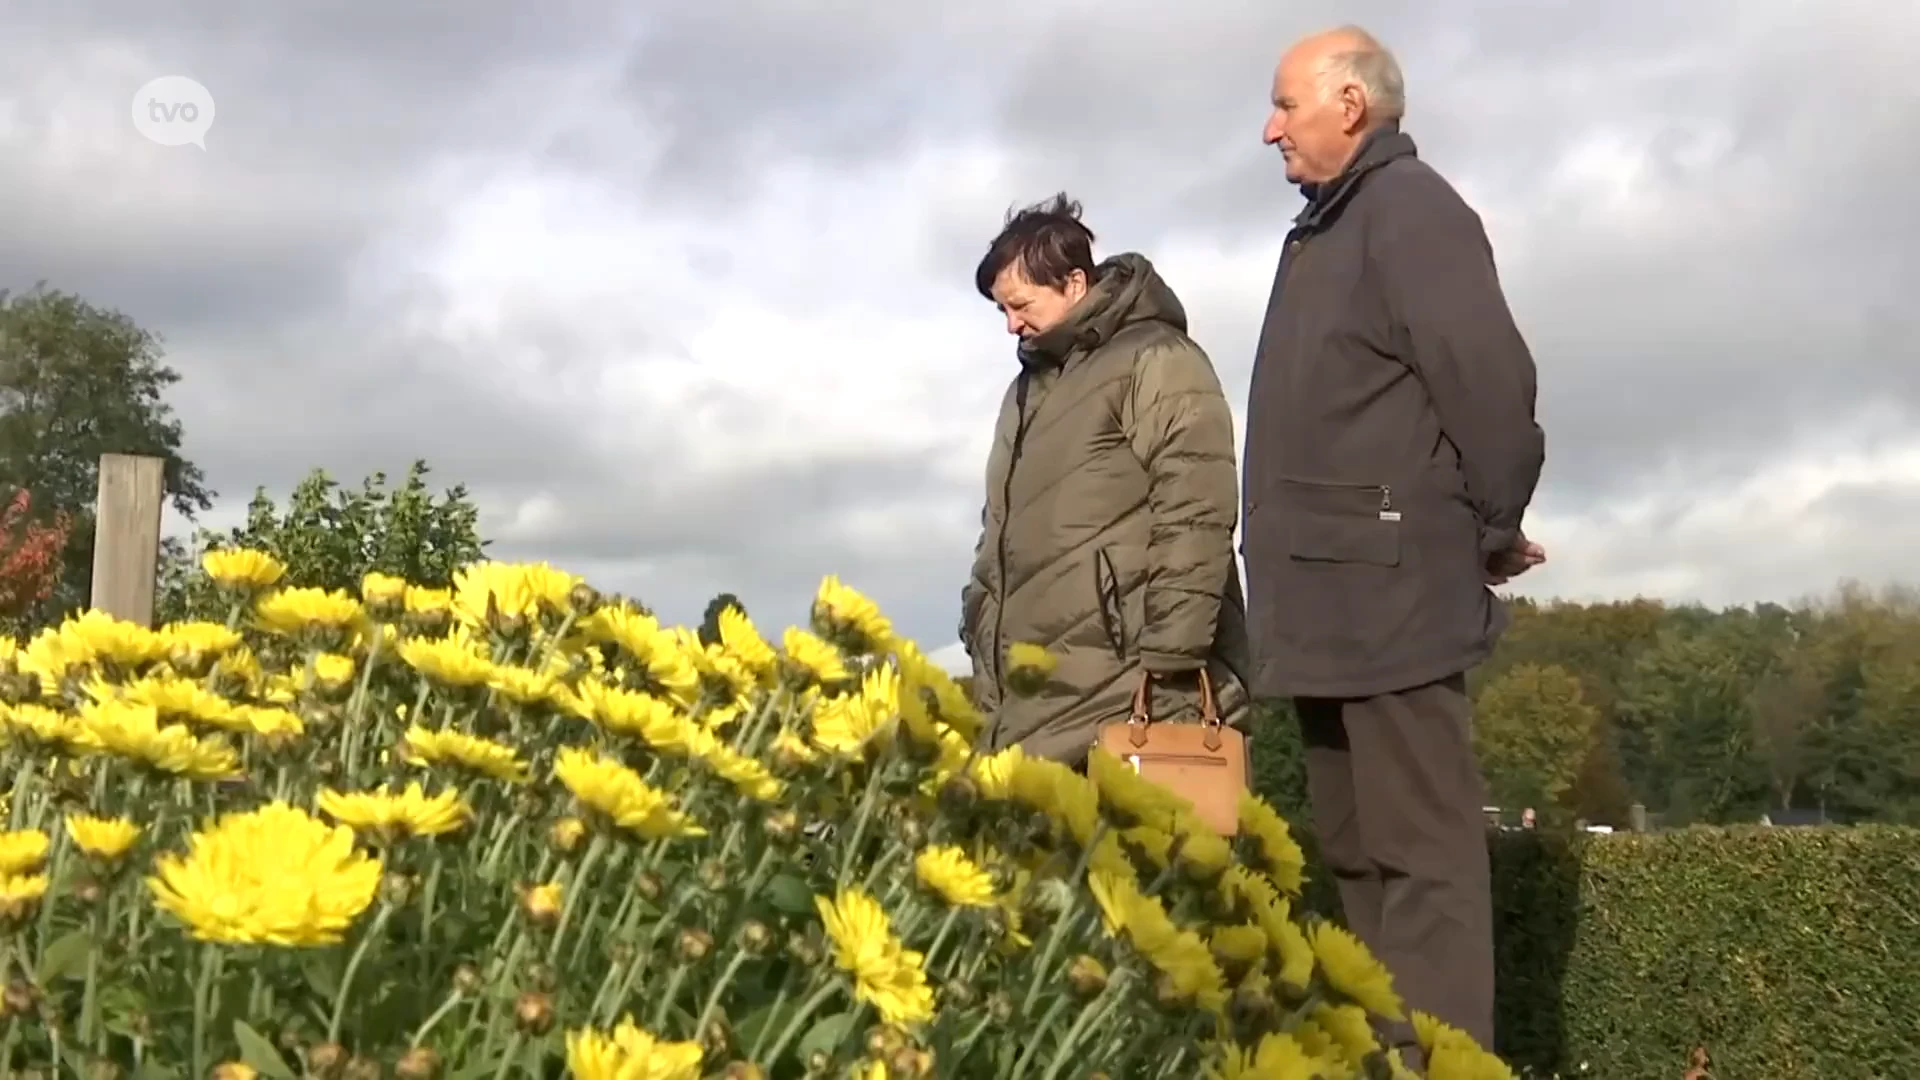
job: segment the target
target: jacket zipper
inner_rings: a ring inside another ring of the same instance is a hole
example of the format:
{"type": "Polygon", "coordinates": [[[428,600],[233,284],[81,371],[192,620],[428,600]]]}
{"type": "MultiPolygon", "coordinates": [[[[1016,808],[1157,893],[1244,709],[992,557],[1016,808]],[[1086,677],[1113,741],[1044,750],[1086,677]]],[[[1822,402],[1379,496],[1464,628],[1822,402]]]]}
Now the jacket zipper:
{"type": "MultiPolygon", "coordinates": [[[[1003,521],[996,545],[997,575],[1001,592],[996,608],[994,629],[991,643],[995,683],[1002,683],[1004,612],[1007,595],[1008,527],[1011,523],[1011,503],[1014,475],[1023,450],[1024,438],[1028,428],[1027,402],[1030,383],[1028,373],[1023,370],[1018,377],[1015,394],[1017,422],[1002,491],[1003,521]]],[[[997,749],[1003,712],[997,709],[988,745],[997,749]]]]}
{"type": "Polygon", "coordinates": [[[1378,516],[1381,521],[1392,522],[1397,522],[1401,520],[1401,513],[1393,507],[1391,487],[1383,484],[1380,488],[1381,492],[1381,502],[1378,516]]]}

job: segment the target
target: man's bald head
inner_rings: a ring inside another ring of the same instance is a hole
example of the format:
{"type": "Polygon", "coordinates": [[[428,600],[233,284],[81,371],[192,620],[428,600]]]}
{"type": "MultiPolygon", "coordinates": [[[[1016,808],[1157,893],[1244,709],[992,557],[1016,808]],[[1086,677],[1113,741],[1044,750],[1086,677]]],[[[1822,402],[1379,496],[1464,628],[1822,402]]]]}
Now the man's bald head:
{"type": "Polygon", "coordinates": [[[1368,131],[1401,120],[1405,111],[1404,77],[1392,53],[1371,34],[1356,26],[1345,26],[1308,35],[1287,50],[1275,71],[1272,93],[1274,110],[1265,128],[1264,141],[1280,148],[1287,161],[1287,178],[1297,183],[1323,183],[1339,175],[1368,131]]]}

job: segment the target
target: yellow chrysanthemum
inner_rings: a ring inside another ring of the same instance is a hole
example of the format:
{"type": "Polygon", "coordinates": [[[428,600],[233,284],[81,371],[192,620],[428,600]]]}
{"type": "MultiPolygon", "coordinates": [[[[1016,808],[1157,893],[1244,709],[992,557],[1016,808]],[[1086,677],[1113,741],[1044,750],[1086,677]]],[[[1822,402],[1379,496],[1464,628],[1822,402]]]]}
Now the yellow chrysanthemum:
{"type": "Polygon", "coordinates": [[[490,561],[468,566],[457,572],[453,581],[453,612],[461,622],[473,629],[497,628],[515,621],[536,624],[543,615],[560,615],[570,610],[574,590],[584,583],[578,576],[557,569],[544,562],[519,564],[490,561]]]}
{"type": "Polygon", "coordinates": [[[1070,835],[1083,844],[1089,843],[1099,824],[1099,802],[1097,790],[1089,779],[1063,764],[1047,759],[1023,756],[1014,762],[1009,779],[1009,794],[1012,799],[1042,813],[1066,829],[1070,835]]]}
{"type": "Polygon", "coordinates": [[[0,833],[0,876],[16,876],[39,870],[44,864],[50,844],[48,834],[38,829],[24,829],[0,833]]]}
{"type": "Polygon", "coordinates": [[[880,667],[866,674],[859,693],[819,698],[813,710],[813,740],[816,745],[834,754],[850,757],[864,753],[870,745],[876,749],[884,748],[892,736],[899,713],[899,680],[897,672],[888,667],[880,667]]]}
{"type": "Polygon", "coordinates": [[[1393,987],[1392,977],[1386,968],[1352,933],[1330,922],[1321,921],[1313,925],[1307,934],[1313,954],[1328,985],[1366,1010],[1387,1020],[1398,1021],[1405,1018],[1402,1001],[1393,987]]]}
{"type": "Polygon", "coordinates": [[[408,584],[403,578],[378,572],[371,572],[362,577],[360,588],[361,599],[369,608],[387,612],[404,608],[408,584]]]}
{"type": "Polygon", "coordinates": [[[698,700],[701,685],[700,672],[672,633],[663,629],[656,618],[625,604],[601,606],[579,622],[579,630],[588,640],[615,646],[638,664],[649,688],[684,706],[691,706],[698,700]]]}
{"type": "Polygon", "coordinates": [[[208,658],[218,658],[240,647],[243,641],[239,633],[219,623],[197,621],[168,624],[157,633],[166,647],[170,658],[195,654],[208,658]]]}
{"type": "Polygon", "coordinates": [[[343,591],[309,587],[289,587],[264,595],[254,604],[255,615],[262,627],[271,632],[297,638],[310,638],[332,642],[343,640],[360,632],[366,620],[365,612],[357,598],[343,591]]]}
{"type": "Polygon", "coordinates": [[[997,801],[1005,801],[1012,798],[1012,779],[1025,757],[1024,751],[1017,743],[992,754],[985,754],[975,757],[969,769],[969,775],[979,787],[982,798],[997,801]]]}
{"type": "Polygon", "coordinates": [[[0,924],[17,925],[37,910],[48,889],[49,878],[44,874],[15,875],[0,876],[0,924]]]}
{"type": "Polygon", "coordinates": [[[1258,852],[1261,867],[1283,891],[1291,895],[1298,895],[1303,885],[1304,871],[1304,855],[1284,819],[1266,800],[1250,792],[1242,792],[1238,810],[1238,820],[1244,834],[1251,838],[1258,852]]]}
{"type": "Polygon", "coordinates": [[[881,651],[893,638],[892,624],[872,600],[856,590],[843,584],[837,576],[830,575],[822,581],[812,605],[811,616],[816,628],[828,637],[842,640],[856,652],[867,653],[881,651]]]}
{"type": "Polygon", "coordinates": [[[83,731],[74,717],[36,703],[25,703],[14,705],[0,704],[0,726],[9,740],[20,740],[48,749],[79,751],[85,748],[83,731]]]}
{"type": "Polygon", "coordinates": [[[596,818],[644,839],[705,835],[705,831],[677,809],[671,797],[646,783],[640,775],[616,760],[597,756],[577,747],[562,748],[554,767],[554,775],[573,795],[591,819],[596,818]]]}
{"type": "Polygon", "coordinates": [[[239,775],[240,763],[232,748],[216,737],[196,738],[187,728],[175,725],[161,726],[155,708],[119,699],[85,704],[80,711],[77,742],[92,752],[103,752],[144,765],[159,772],[200,780],[223,779],[239,775]]]}
{"type": "Polygon", "coordinates": [[[529,774],[528,767],[511,746],[451,730],[435,731],[413,724],[403,735],[404,756],[413,763],[455,766],[491,779],[514,783],[527,781],[529,774]]]}
{"type": "Polygon", "coordinates": [[[1313,1023],[1328,1035],[1342,1058],[1357,1067],[1379,1047],[1378,1039],[1366,1011],[1357,1005],[1321,1005],[1314,1009],[1310,1017],[1313,1023]]]}
{"type": "Polygon", "coordinates": [[[180,722],[231,731],[245,731],[248,727],[244,714],[236,704],[206,688],[201,682],[169,675],[146,677],[123,686],[96,679],[85,688],[87,695],[96,702],[110,701],[118,698],[134,704],[151,707],[163,723],[180,722]]]}
{"type": "Polygon", "coordinates": [[[104,862],[115,862],[123,858],[137,841],[143,829],[127,818],[104,818],[70,813],[65,819],[67,831],[75,846],[88,855],[104,862]]]}
{"type": "Polygon", "coordinates": [[[850,676],[844,657],[835,646],[810,632],[797,628],[788,628],[783,637],[783,647],[787,665],[801,682],[828,685],[845,682],[850,676]]]}
{"type": "Polygon", "coordinates": [[[759,680],[769,679],[776,672],[779,660],[778,653],[765,641],[747,615],[737,607],[729,606],[718,615],[718,625],[721,647],[759,680]]]}
{"type": "Polygon", "coordinates": [[[1007,666],[1010,675],[1024,673],[1042,680],[1050,677],[1057,668],[1057,657],[1041,645],[1025,642],[1014,642],[1009,645],[1007,651],[1007,666]]]}
{"type": "Polygon", "coordinates": [[[159,906],[182,921],[196,939],[217,943],[312,947],[338,943],[351,923],[374,901],[383,871],[382,863],[355,848],[351,829],[331,826],[283,802],[274,802],[254,811],[230,814],[192,836],[186,856],[169,854],[156,859],[156,874],[147,881],[159,906]]]}
{"type": "Polygon", "coordinates": [[[472,811],[457,791],[451,789],[429,797],[417,781],[396,794],[384,786],[372,792],[344,793],[330,789],[322,790],[315,799],[319,809],[341,823],[363,833],[372,834],[385,843],[397,842],[411,837],[440,835],[459,829],[471,820],[472,811]]]}
{"type": "Polygon", "coordinates": [[[689,755],[701,733],[700,728],[672,703],[647,693],[608,685],[596,679],[582,679],[576,688],[572,706],[577,715],[610,733],[640,740],[656,752],[689,755]]]}
{"type": "Polygon", "coordinates": [[[256,591],[276,585],[284,578],[287,569],[284,563],[266,552],[248,549],[211,550],[202,555],[201,566],[209,579],[222,588],[244,591],[256,591]]]}
{"type": "Polygon", "coordinates": [[[952,907],[988,907],[995,903],[995,893],[990,875],[970,858],[962,848],[953,844],[925,848],[915,857],[914,868],[916,877],[920,883],[952,907]]]}
{"type": "Polygon", "coordinates": [[[873,1006],[884,1024],[903,1025],[922,1023],[932,1018],[934,1007],[933,989],[926,983],[922,954],[906,949],[894,934],[887,914],[878,901],[859,887],[843,889],[834,899],[815,897],[815,903],[834,948],[836,965],[853,979],[855,997],[873,1006]]]}
{"type": "Polygon", "coordinates": [[[1138,771],[1104,749],[1095,746],[1089,754],[1087,774],[1099,791],[1101,808],[1113,822],[1123,828],[1145,825],[1160,830],[1170,829],[1177,814],[1193,811],[1191,802],[1165,786],[1143,777],[1138,771]]]}
{"type": "Polygon", "coordinates": [[[565,1039],[568,1071],[580,1080],[698,1080],[704,1051],[696,1042],[668,1042],[635,1025],[630,1018],[625,1018],[609,1034],[590,1029],[569,1031],[565,1039]]]}
{"type": "Polygon", "coordinates": [[[398,654],[407,665],[431,681],[450,688],[472,688],[485,686],[493,675],[494,666],[487,654],[485,645],[464,627],[454,627],[445,636],[432,638],[417,637],[404,640],[397,647],[398,654]]]}

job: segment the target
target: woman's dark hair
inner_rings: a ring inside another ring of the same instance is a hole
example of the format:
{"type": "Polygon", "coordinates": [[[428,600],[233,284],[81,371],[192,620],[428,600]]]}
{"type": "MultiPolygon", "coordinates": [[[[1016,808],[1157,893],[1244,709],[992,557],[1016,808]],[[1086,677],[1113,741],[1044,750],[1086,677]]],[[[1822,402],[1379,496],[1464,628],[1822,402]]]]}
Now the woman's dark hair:
{"type": "Polygon", "coordinates": [[[1003,230],[995,237],[976,271],[975,280],[978,293],[991,301],[993,281],[1008,267],[1018,263],[1027,279],[1038,286],[1062,289],[1074,270],[1082,271],[1090,281],[1096,274],[1091,250],[1095,236],[1080,220],[1082,205],[1062,192],[1048,200],[1008,213],[1003,230]]]}

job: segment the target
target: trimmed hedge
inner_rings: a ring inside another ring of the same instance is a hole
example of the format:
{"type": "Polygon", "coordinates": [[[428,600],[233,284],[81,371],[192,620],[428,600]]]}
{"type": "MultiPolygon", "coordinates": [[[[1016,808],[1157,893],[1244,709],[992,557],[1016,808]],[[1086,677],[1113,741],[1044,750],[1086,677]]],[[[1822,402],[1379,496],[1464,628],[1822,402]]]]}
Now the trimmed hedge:
{"type": "MultiPolygon", "coordinates": [[[[1491,834],[1499,980],[1497,1049],[1523,1075],[1633,1080],[1680,1080],[1695,1046],[1709,1050],[1715,1080],[1879,1080],[1920,1075],[1920,828],[1860,826],[1807,828],[1744,827],[1571,837],[1534,832],[1491,834]]],[[[1309,907],[1336,915],[1338,898],[1304,835],[1310,861],[1309,907]]]]}
{"type": "Polygon", "coordinates": [[[1533,834],[1504,834],[1495,844],[1495,897],[1499,908],[1500,1050],[1515,1066],[1608,1078],[1679,1077],[1693,1046],[1707,1047],[1718,1080],[1839,1080],[1920,1076],[1920,830],[1887,826],[1772,828],[1753,826],[1565,839],[1533,834]]]}
{"type": "MultiPolygon", "coordinates": [[[[1697,1045],[1709,1050],[1714,1080],[1842,1080],[1920,1077],[1920,829],[1872,826],[1695,828],[1646,834],[1560,835],[1548,832],[1491,833],[1499,985],[1497,1049],[1515,1068],[1535,1077],[1592,1077],[1601,1080],[1680,1080],[1697,1045]]],[[[1318,913],[1338,915],[1338,896],[1313,847],[1297,727],[1285,707],[1266,703],[1269,711],[1254,742],[1254,785],[1291,820],[1309,858],[1309,880],[1303,904],[1318,913]]]]}

